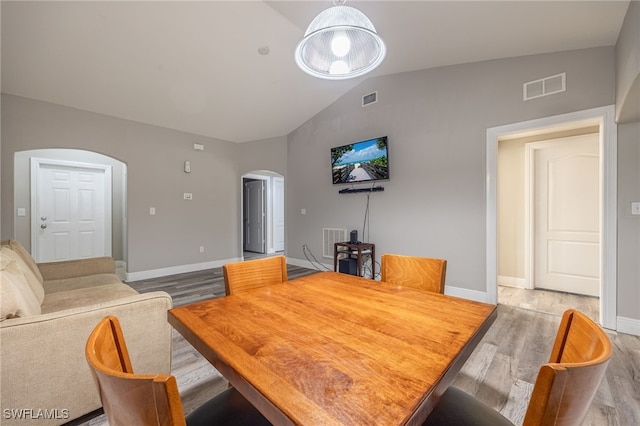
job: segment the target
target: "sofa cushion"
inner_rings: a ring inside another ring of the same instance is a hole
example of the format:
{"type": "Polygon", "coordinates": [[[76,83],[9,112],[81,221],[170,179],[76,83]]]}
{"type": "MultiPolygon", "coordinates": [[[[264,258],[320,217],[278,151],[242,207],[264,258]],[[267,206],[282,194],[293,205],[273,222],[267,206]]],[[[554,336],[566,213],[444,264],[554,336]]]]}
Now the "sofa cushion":
{"type": "Polygon", "coordinates": [[[123,283],[116,274],[95,274],[92,275],[54,280],[47,280],[44,285],[45,289],[45,294],[47,295],[60,292],[65,292],[73,290],[105,285],[123,283]]]}
{"type": "Polygon", "coordinates": [[[20,255],[23,260],[39,281],[43,284],[44,280],[43,277],[34,259],[28,251],[24,247],[21,243],[16,240],[7,240],[2,242],[2,245],[6,245],[19,255],[20,255]]]}
{"type": "Polygon", "coordinates": [[[3,256],[2,259],[2,268],[0,271],[0,320],[18,317],[23,317],[41,314],[41,306],[29,285],[20,267],[15,260],[9,260],[3,256]]]}
{"type": "Polygon", "coordinates": [[[45,293],[42,281],[37,278],[33,271],[27,264],[23,258],[19,253],[8,247],[2,247],[0,250],[0,256],[5,257],[9,259],[14,260],[21,269],[39,304],[43,302],[45,293]]]}
{"type": "Polygon", "coordinates": [[[126,284],[120,283],[115,284],[108,284],[84,288],[77,288],[73,290],[46,294],[42,308],[42,313],[55,312],[80,307],[90,306],[108,302],[130,296],[140,294],[135,290],[126,284]]]}

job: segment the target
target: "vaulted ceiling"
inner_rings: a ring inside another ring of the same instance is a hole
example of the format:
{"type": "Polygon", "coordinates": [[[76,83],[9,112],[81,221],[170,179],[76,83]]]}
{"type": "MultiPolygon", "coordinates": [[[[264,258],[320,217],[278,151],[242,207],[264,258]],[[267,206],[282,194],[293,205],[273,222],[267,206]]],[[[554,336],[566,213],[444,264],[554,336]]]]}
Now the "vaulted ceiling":
{"type": "MultiPolygon", "coordinates": [[[[235,142],[243,142],[286,135],[368,77],[342,81],[326,81],[313,78],[299,70],[293,61],[293,52],[313,17],[322,10],[333,5],[331,1],[3,1],[1,5],[1,52],[2,92],[235,142]]],[[[355,7],[367,14],[386,43],[388,51],[385,62],[370,75],[380,75],[509,57],[594,47],[615,45],[629,2],[624,1],[348,1],[346,5],[355,7]]]]}

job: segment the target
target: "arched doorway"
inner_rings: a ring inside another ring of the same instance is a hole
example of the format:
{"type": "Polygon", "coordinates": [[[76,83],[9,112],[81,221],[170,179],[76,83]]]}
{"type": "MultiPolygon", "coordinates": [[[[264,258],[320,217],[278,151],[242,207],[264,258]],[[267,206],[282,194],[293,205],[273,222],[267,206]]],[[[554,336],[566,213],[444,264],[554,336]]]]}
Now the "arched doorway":
{"type": "MultiPolygon", "coordinates": [[[[32,241],[35,234],[34,224],[41,225],[38,221],[43,218],[32,216],[37,213],[33,200],[35,196],[32,183],[33,164],[48,164],[71,168],[75,165],[89,165],[98,169],[109,170],[108,179],[108,184],[110,195],[107,205],[111,208],[104,220],[109,222],[104,225],[108,232],[108,240],[106,245],[111,253],[104,253],[115,258],[120,273],[126,271],[127,252],[127,207],[126,203],[127,185],[127,168],[126,164],[114,158],[90,151],[71,149],[39,149],[16,152],[14,158],[14,203],[15,207],[14,228],[14,237],[33,253],[32,241]]],[[[69,244],[78,244],[73,241],[69,244]]]]}

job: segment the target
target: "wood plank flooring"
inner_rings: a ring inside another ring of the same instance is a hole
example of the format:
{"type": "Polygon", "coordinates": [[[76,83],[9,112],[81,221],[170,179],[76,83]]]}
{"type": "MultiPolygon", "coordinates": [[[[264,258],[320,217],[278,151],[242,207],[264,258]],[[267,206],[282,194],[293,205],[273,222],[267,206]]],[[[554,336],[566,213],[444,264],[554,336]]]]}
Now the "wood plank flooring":
{"type": "MultiPolygon", "coordinates": [[[[574,307],[597,319],[597,299],[563,294],[548,294],[532,290],[521,291],[509,288],[500,288],[498,318],[458,375],[454,385],[475,396],[502,413],[517,425],[521,424],[539,367],[547,361],[562,312],[569,307],[574,307]]],[[[618,425],[623,426],[640,425],[640,337],[608,332],[614,348],[614,355],[585,421],[584,426],[618,425]]],[[[228,386],[226,380],[174,330],[173,337],[172,374],[176,376],[186,414],[228,386]]],[[[128,283],[140,292],[162,290],[172,294],[175,306],[224,295],[224,286],[221,268],[128,283]]],[[[288,273],[290,279],[318,272],[289,265],[288,273]]],[[[109,425],[103,415],[73,424],[92,426],[109,425]]]]}

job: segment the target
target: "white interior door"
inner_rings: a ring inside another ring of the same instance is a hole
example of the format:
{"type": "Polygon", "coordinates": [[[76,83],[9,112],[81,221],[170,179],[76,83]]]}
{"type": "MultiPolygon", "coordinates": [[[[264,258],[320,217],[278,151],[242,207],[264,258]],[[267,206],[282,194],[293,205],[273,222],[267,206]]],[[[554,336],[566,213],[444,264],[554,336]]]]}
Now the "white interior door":
{"type": "Polygon", "coordinates": [[[534,144],[534,171],[535,175],[534,188],[534,287],[593,296],[600,296],[600,203],[599,142],[597,133],[560,139],[547,143],[543,142],[534,144]]]}
{"type": "Polygon", "coordinates": [[[111,167],[104,165],[93,165],[32,158],[31,163],[32,201],[31,218],[32,252],[37,262],[44,262],[103,256],[111,256],[111,167]]]}
{"type": "Polygon", "coordinates": [[[265,189],[263,180],[253,180],[244,182],[244,219],[245,223],[244,232],[244,250],[260,253],[265,253],[265,189]]]}
{"type": "Polygon", "coordinates": [[[273,178],[273,200],[274,222],[274,248],[277,253],[285,250],[285,227],[284,204],[284,178],[273,178]]]}

